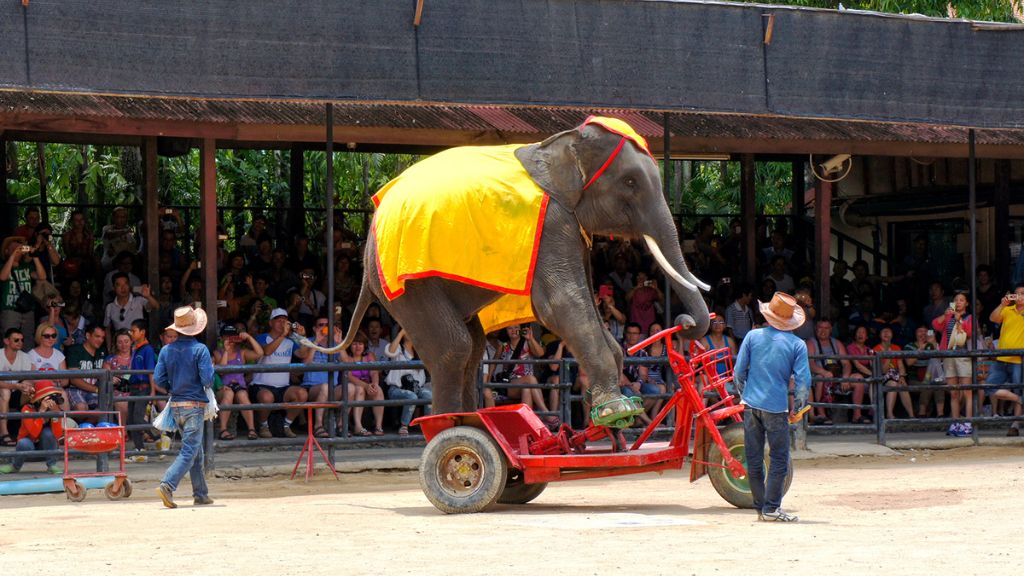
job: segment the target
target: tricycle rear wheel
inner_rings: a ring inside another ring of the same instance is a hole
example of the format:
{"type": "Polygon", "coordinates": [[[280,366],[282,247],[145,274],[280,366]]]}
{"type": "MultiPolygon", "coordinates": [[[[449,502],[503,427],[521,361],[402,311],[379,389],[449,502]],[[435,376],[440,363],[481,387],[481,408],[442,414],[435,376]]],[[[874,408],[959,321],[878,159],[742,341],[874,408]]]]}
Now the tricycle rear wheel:
{"type": "Polygon", "coordinates": [[[70,483],[65,480],[64,487],[67,499],[73,502],[81,502],[85,500],[87,494],[87,490],[81,483],[76,480],[72,480],[70,483]]]}
{"type": "Polygon", "coordinates": [[[516,505],[525,504],[535,499],[545,490],[547,483],[525,484],[523,471],[514,468],[508,469],[508,476],[506,484],[497,501],[503,504],[512,504],[516,505]]]}
{"type": "MultiPolygon", "coordinates": [[[[749,509],[753,508],[753,498],[747,477],[736,478],[726,466],[726,461],[717,444],[711,442],[708,458],[709,465],[708,474],[712,484],[718,493],[728,502],[736,507],[749,509]]],[[[738,460],[746,467],[745,440],[743,422],[732,424],[721,430],[722,437],[732,456],[738,460]]],[[[793,469],[790,465],[783,487],[783,496],[787,493],[791,485],[793,477],[793,469]]],[[[768,447],[766,445],[765,456],[765,467],[766,473],[770,463],[768,447]]]]}
{"type": "Polygon", "coordinates": [[[421,488],[430,502],[444,513],[469,513],[482,511],[493,505],[506,486],[507,472],[507,462],[505,456],[492,437],[485,431],[469,426],[458,426],[444,430],[436,435],[425,448],[421,458],[420,473],[421,488]]]}

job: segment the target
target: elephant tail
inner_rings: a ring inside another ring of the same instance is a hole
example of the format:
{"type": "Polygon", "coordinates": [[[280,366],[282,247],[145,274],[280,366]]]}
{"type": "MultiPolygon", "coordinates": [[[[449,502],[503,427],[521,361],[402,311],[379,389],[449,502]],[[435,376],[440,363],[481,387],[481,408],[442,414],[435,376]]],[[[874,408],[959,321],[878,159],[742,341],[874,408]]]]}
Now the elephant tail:
{"type": "MultiPolygon", "coordinates": [[[[313,349],[326,354],[333,354],[348,348],[351,344],[359,330],[362,319],[373,298],[371,291],[368,286],[368,282],[364,281],[357,301],[348,332],[342,342],[334,346],[329,348],[321,346],[304,336],[300,336],[294,331],[290,333],[288,337],[299,346],[313,349]]],[[[293,328],[298,324],[293,324],[293,328]]]]}

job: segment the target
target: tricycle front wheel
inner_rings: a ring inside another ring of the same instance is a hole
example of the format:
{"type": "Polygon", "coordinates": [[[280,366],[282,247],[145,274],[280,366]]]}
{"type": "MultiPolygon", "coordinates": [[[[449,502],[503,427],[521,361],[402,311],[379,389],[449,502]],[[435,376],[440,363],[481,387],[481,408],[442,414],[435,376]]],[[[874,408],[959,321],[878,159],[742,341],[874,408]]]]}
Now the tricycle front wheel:
{"type": "Polygon", "coordinates": [[[469,513],[482,511],[493,505],[506,486],[507,474],[507,462],[505,456],[492,437],[486,432],[470,426],[456,426],[440,432],[429,442],[422,455],[420,469],[420,484],[425,495],[434,506],[445,513],[469,513]]]}
{"type": "MultiPolygon", "coordinates": [[[[724,456],[716,443],[711,443],[708,458],[709,463],[708,474],[712,484],[718,493],[729,503],[739,508],[753,509],[753,498],[747,477],[738,478],[734,476],[727,466],[724,456]]],[[[744,426],[742,422],[732,424],[721,430],[722,437],[732,456],[741,462],[746,470],[744,426]]],[[[790,466],[783,485],[783,494],[788,493],[793,477],[793,468],[790,466]]],[[[765,466],[766,474],[770,464],[769,451],[766,445],[765,456],[765,466]]]]}

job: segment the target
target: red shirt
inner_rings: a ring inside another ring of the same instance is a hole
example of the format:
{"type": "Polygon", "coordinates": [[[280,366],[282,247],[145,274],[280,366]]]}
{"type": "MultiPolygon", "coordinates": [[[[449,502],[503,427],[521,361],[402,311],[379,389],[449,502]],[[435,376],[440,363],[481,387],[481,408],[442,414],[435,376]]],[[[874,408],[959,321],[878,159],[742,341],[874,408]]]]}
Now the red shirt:
{"type": "MultiPolygon", "coordinates": [[[[45,418],[38,417],[34,418],[26,418],[21,421],[18,437],[18,441],[24,438],[29,438],[34,442],[38,442],[44,425],[47,423],[45,418]]],[[[63,429],[59,418],[49,421],[50,425],[55,437],[59,439],[63,436],[63,429]]],[[[35,413],[35,409],[28,405],[22,408],[21,412],[26,413],[35,413]]]]}

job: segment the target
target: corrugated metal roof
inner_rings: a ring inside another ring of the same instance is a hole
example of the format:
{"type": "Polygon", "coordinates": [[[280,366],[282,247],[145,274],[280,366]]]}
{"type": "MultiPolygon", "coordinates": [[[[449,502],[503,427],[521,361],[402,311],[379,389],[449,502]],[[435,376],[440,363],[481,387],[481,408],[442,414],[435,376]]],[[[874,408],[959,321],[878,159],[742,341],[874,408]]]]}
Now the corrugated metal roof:
{"type": "MultiPolygon", "coordinates": [[[[107,119],[242,125],[320,126],[325,122],[324,102],[307,101],[233,100],[139,97],[0,90],[0,129],[4,128],[5,119],[46,118],[45,130],[58,132],[61,119],[107,119]]],[[[588,114],[616,115],[632,124],[638,132],[649,139],[661,139],[663,112],[655,111],[546,107],[455,105],[410,102],[406,103],[334,102],[335,126],[375,128],[477,132],[491,131],[539,138],[578,125],[588,114]]],[[[669,124],[673,137],[779,140],[961,144],[967,141],[968,128],[919,124],[867,122],[670,111],[669,124]]],[[[978,144],[1024,146],[1024,130],[1002,130],[985,129],[976,131],[978,144]]]]}

